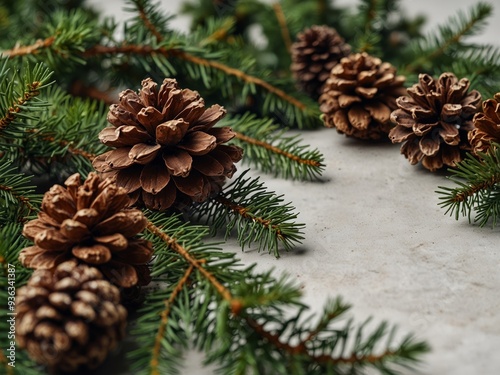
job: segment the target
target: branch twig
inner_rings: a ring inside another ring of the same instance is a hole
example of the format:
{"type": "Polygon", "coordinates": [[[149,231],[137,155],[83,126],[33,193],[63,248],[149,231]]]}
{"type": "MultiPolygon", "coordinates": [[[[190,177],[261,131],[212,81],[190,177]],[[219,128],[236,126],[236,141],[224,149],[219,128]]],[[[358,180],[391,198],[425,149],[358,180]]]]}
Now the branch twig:
{"type": "Polygon", "coordinates": [[[309,165],[315,167],[320,167],[321,163],[315,160],[303,159],[291,153],[285,151],[279,148],[268,143],[248,136],[239,132],[235,132],[235,137],[240,140],[244,142],[262,147],[276,154],[283,156],[300,164],[309,165]]]}
{"type": "Polygon", "coordinates": [[[232,313],[237,316],[243,307],[243,304],[241,300],[232,296],[231,292],[211,273],[202,266],[203,262],[193,256],[181,245],[176,240],[176,239],[169,236],[151,222],[148,222],[147,229],[153,234],[159,238],[171,249],[180,255],[201,274],[207,279],[222,297],[225,300],[230,304],[232,313]]]}
{"type": "Polygon", "coordinates": [[[194,268],[195,267],[191,264],[186,271],[172,292],[168,300],[165,300],[165,308],[161,314],[161,322],[157,334],[155,338],[155,342],[152,355],[152,358],[150,362],[152,375],[160,375],[160,371],[158,369],[160,352],[161,348],[161,342],[163,338],[171,309],[171,307],[175,299],[182,289],[188,280],[194,268]]]}
{"type": "Polygon", "coordinates": [[[279,2],[277,2],[273,4],[273,9],[274,11],[279,24],[283,40],[287,49],[288,53],[291,53],[292,42],[286,19],[282,8],[279,2]]]}

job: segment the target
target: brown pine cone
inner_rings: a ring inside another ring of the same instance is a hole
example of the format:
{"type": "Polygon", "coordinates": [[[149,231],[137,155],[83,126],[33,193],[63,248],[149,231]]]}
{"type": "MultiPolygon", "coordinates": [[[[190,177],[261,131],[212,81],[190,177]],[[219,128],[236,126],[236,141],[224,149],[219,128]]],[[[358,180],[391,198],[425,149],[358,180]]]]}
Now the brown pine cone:
{"type": "Polygon", "coordinates": [[[292,62],[291,69],[293,75],[300,89],[316,99],[321,95],[323,86],[330,74],[332,68],[344,57],[348,56],[351,52],[351,48],[337,32],[336,30],[327,26],[321,26],[315,25],[298,34],[296,42],[292,44],[291,51],[292,62]]]}
{"type": "Polygon", "coordinates": [[[471,130],[468,134],[468,139],[471,145],[472,153],[476,155],[480,152],[485,153],[490,149],[492,141],[500,144],[500,92],[494,95],[494,99],[487,99],[482,104],[483,112],[475,113],[473,120],[474,129],[471,130]]]}
{"type": "Polygon", "coordinates": [[[470,150],[470,146],[467,140],[467,134],[472,128],[472,118],[477,111],[482,97],[477,90],[468,91],[470,84],[469,80],[465,78],[459,80],[453,73],[443,73],[437,81],[427,74],[420,74],[419,82],[407,90],[409,95],[397,99],[398,108],[391,115],[391,119],[396,125],[390,132],[389,136],[393,143],[405,142],[401,148],[401,152],[413,165],[421,161],[423,166],[432,171],[439,169],[445,165],[453,167],[464,158],[465,152],[470,150]]]}
{"type": "Polygon", "coordinates": [[[339,64],[335,65],[324,87],[323,93],[319,100],[324,122],[326,127],[335,127],[339,133],[361,139],[374,140],[387,139],[387,134],[391,128],[390,119],[391,111],[396,108],[395,102],[397,97],[404,95],[405,91],[403,85],[405,77],[396,75],[396,70],[390,63],[384,63],[379,59],[364,53],[358,53],[342,59],[339,64]]]}
{"type": "Polygon", "coordinates": [[[33,246],[23,249],[18,257],[24,266],[36,269],[50,269],[67,260],[77,258],[79,262],[90,264],[99,268],[111,282],[123,287],[130,287],[136,285],[145,285],[151,281],[147,264],[153,256],[152,245],[149,241],[134,237],[147,226],[147,220],[140,210],[128,208],[130,200],[125,189],[118,187],[111,178],[103,179],[96,173],[90,173],[86,181],[81,185],[79,173],[73,175],[65,181],[66,188],[55,184],[44,196],[38,218],[25,224],[22,235],[35,242],[33,246]]]}
{"type": "Polygon", "coordinates": [[[16,339],[19,347],[25,349],[33,360],[48,367],[52,371],[74,371],[80,368],[95,368],[104,361],[108,354],[125,335],[127,311],[120,303],[120,293],[117,287],[102,279],[102,275],[96,268],[83,265],[74,260],[62,263],[52,270],[36,269],[26,286],[17,289],[16,306],[16,339]]]}
{"type": "Polygon", "coordinates": [[[150,79],[142,80],[142,88],[138,94],[129,89],[120,93],[120,104],[110,106],[108,121],[114,126],[103,129],[99,135],[101,142],[116,149],[98,156],[93,163],[96,170],[116,176],[117,184],[125,189],[134,200],[138,199],[148,208],[155,210],[165,210],[172,206],[182,208],[194,202],[203,202],[209,197],[219,192],[226,178],[232,176],[236,169],[234,163],[242,158],[242,149],[233,145],[223,145],[236,135],[229,127],[213,128],[214,124],[222,118],[226,112],[220,105],[214,105],[206,110],[204,101],[197,92],[186,89],[180,90],[175,79],[165,79],[158,91],[156,83],[150,79]]]}

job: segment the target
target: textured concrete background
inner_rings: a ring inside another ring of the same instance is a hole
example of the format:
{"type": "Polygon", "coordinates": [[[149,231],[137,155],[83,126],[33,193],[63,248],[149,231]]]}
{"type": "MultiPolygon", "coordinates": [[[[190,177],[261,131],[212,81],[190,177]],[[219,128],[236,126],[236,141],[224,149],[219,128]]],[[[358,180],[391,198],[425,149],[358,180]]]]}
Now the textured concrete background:
{"type": "MultiPolygon", "coordinates": [[[[398,324],[402,333],[413,332],[430,343],[433,350],[424,360],[419,373],[431,375],[500,375],[500,279],[499,266],[500,260],[499,229],[479,228],[462,219],[457,222],[437,206],[438,197],[435,191],[439,185],[449,185],[444,174],[432,174],[418,167],[411,166],[399,152],[399,145],[372,145],[349,140],[329,128],[302,134],[303,140],[324,153],[326,168],[322,182],[308,183],[287,181],[262,175],[266,185],[292,202],[300,213],[298,220],[307,224],[304,243],[298,250],[284,254],[278,261],[268,254],[249,251],[242,254],[237,246],[226,246],[227,250],[239,252],[244,263],[257,262],[261,269],[275,267],[277,272],[285,271],[303,285],[305,301],[318,311],[327,297],[340,295],[354,306],[351,313],[360,321],[370,316],[377,322],[385,319],[398,324]]],[[[430,29],[460,9],[466,10],[476,0],[414,1],[404,0],[403,5],[412,13],[422,13],[428,16],[430,29]]],[[[495,15],[481,37],[474,40],[499,44],[500,26],[500,0],[490,0],[496,6],[495,15]]],[[[120,0],[91,0],[108,14],[129,18],[120,11],[124,3],[120,0]]],[[[209,374],[197,366],[201,356],[191,352],[187,358],[186,375],[209,374]]],[[[182,0],[167,0],[160,4],[175,14],[182,0]]],[[[188,30],[188,21],[181,17],[174,22],[177,29],[188,30]]],[[[105,373],[121,374],[114,362],[105,373]]],[[[345,0],[341,3],[355,3],[345,0]]]]}

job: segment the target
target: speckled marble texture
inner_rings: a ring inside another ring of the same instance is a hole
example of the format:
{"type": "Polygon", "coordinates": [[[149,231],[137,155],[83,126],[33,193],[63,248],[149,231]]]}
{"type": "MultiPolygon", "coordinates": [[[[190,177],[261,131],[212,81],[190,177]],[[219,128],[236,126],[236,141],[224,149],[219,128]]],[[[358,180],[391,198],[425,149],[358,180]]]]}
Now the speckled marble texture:
{"type": "MultiPolygon", "coordinates": [[[[260,269],[276,268],[276,272],[286,271],[302,285],[306,303],[318,311],[327,298],[340,295],[354,306],[351,314],[361,321],[372,315],[376,323],[385,320],[398,324],[402,333],[412,332],[432,345],[432,352],[425,357],[419,373],[430,375],[500,375],[500,228],[481,228],[469,224],[466,219],[458,220],[444,215],[444,210],[438,206],[438,196],[435,192],[440,185],[450,185],[442,173],[432,173],[411,164],[399,153],[399,145],[366,143],[348,139],[329,128],[301,134],[304,141],[324,153],[326,166],[322,181],[313,183],[287,181],[266,175],[261,177],[268,187],[285,196],[286,201],[291,201],[300,213],[298,220],[306,224],[306,239],[299,248],[276,259],[266,253],[251,251],[243,253],[234,245],[227,246],[227,251],[237,251],[245,264],[257,262],[260,269]]],[[[411,13],[419,12],[429,15],[431,26],[443,21],[458,9],[465,9],[476,0],[457,0],[435,1],[401,1],[411,13]]],[[[497,11],[480,40],[497,44],[500,33],[500,0],[491,0],[497,11]]],[[[201,356],[192,352],[187,359],[186,375],[209,374],[208,370],[196,366],[201,356]]],[[[110,14],[124,15],[117,11],[123,5],[120,0],[105,1],[91,0],[110,14]]],[[[125,374],[127,369],[116,370],[111,357],[102,373],[125,374]]],[[[162,1],[165,7],[175,13],[181,0],[162,1]]],[[[175,24],[179,29],[187,30],[187,19],[181,17],[175,24]]]]}

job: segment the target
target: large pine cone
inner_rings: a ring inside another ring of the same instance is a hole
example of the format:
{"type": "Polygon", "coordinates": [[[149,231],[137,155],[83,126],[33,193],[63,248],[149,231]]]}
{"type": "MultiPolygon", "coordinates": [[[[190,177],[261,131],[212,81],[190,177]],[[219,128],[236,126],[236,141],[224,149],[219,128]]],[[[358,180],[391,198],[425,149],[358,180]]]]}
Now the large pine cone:
{"type": "Polygon", "coordinates": [[[342,59],[332,70],[319,100],[325,126],[336,128],[338,132],[357,138],[371,140],[387,139],[387,134],[391,128],[390,119],[391,111],[396,108],[396,98],[406,93],[403,84],[406,79],[402,76],[396,76],[396,70],[390,63],[384,63],[379,59],[364,53],[358,53],[342,59]]]}
{"type": "Polygon", "coordinates": [[[336,30],[327,26],[321,26],[315,25],[298,34],[296,42],[292,44],[291,53],[292,59],[291,70],[295,79],[301,90],[313,97],[317,98],[321,95],[323,86],[330,74],[332,68],[344,57],[348,56],[351,52],[351,48],[337,32],[336,30]]]}
{"type": "Polygon", "coordinates": [[[159,90],[156,83],[150,79],[142,80],[142,88],[138,94],[129,89],[120,93],[120,104],[110,106],[108,121],[114,126],[103,129],[99,135],[101,142],[116,149],[98,156],[92,164],[98,171],[115,175],[118,185],[124,187],[134,200],[138,199],[148,208],[155,210],[165,210],[172,206],[182,208],[192,203],[205,201],[208,197],[219,192],[226,177],[231,177],[236,169],[234,163],[242,158],[242,150],[236,146],[223,144],[233,138],[235,134],[229,127],[213,128],[214,124],[222,118],[226,112],[220,105],[214,105],[206,110],[204,101],[197,92],[187,89],[180,90],[175,79],[165,79],[159,90]]]}
{"type": "Polygon", "coordinates": [[[107,355],[125,335],[127,311],[120,303],[120,293],[117,287],[102,279],[102,275],[96,268],[85,265],[77,265],[76,259],[62,263],[53,270],[35,270],[27,285],[17,290],[16,305],[16,339],[20,348],[26,349],[30,357],[37,362],[46,366],[53,371],[74,371],[80,368],[94,368],[104,361],[107,355]]]}
{"type": "Polygon", "coordinates": [[[490,149],[492,141],[493,142],[500,144],[500,92],[494,95],[494,99],[485,100],[482,104],[483,112],[477,113],[474,116],[473,121],[474,129],[469,132],[468,137],[472,149],[472,153],[476,155],[480,152],[485,153],[490,149]]]}
{"type": "Polygon", "coordinates": [[[77,258],[80,262],[90,264],[99,268],[111,282],[123,287],[130,287],[136,285],[145,285],[150,282],[149,270],[146,264],[151,260],[153,253],[150,241],[134,237],[146,227],[148,221],[140,210],[128,208],[130,200],[125,189],[116,186],[111,178],[101,179],[97,173],[91,173],[82,185],[79,174],[74,174],[65,181],[66,188],[55,184],[44,196],[38,218],[25,224],[22,234],[34,242],[34,246],[21,250],[19,258],[24,266],[36,269],[50,269],[67,260],[77,258]]]}
{"type": "Polygon", "coordinates": [[[459,80],[453,73],[443,73],[437,81],[427,74],[420,74],[419,82],[407,90],[409,96],[400,97],[397,101],[398,109],[391,114],[391,119],[396,125],[390,132],[389,136],[393,143],[405,142],[401,148],[401,152],[413,165],[421,161],[423,166],[432,171],[439,169],[445,165],[453,167],[463,159],[465,152],[470,150],[470,146],[467,140],[467,133],[473,128],[472,119],[481,101],[481,94],[475,90],[468,92],[470,84],[469,80],[465,78],[459,80]]]}

